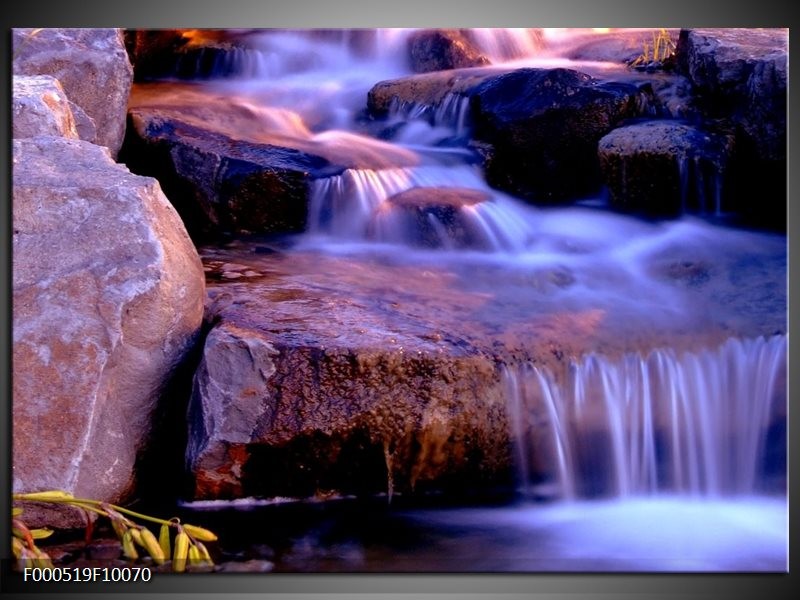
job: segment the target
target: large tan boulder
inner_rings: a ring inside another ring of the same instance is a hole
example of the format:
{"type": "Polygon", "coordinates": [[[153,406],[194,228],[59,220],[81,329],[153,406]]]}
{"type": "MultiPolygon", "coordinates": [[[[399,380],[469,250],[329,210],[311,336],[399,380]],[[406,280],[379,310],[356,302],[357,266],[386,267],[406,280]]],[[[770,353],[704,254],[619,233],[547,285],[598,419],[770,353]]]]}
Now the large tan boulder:
{"type": "Polygon", "coordinates": [[[155,180],[134,175],[111,159],[108,149],[79,140],[45,136],[13,141],[13,491],[32,491],[57,488],[82,496],[117,502],[133,487],[135,462],[151,428],[151,415],[163,386],[194,341],[202,319],[205,284],[201,264],[180,219],[155,180]]]}
{"type": "Polygon", "coordinates": [[[13,74],[18,75],[50,75],[59,80],[69,99],[82,109],[86,122],[78,128],[82,139],[108,147],[114,157],[121,146],[125,130],[127,104],[133,77],[133,71],[125,47],[122,31],[117,29],[13,29],[13,74]]]}

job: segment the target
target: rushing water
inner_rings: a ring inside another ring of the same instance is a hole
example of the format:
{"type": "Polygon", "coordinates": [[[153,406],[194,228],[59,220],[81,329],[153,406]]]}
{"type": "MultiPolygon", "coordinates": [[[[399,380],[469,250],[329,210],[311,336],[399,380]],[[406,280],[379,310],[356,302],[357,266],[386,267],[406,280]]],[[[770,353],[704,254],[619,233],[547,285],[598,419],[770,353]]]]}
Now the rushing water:
{"type": "Polygon", "coordinates": [[[598,494],[626,497],[667,493],[700,496],[744,495],[770,489],[770,478],[785,469],[785,463],[770,464],[785,446],[785,422],[786,337],[748,340],[730,339],[717,349],[681,353],[657,348],[647,355],[627,354],[615,360],[592,353],[569,363],[560,378],[546,368],[527,365],[504,370],[508,386],[520,478],[526,488],[530,486],[531,459],[546,463],[538,478],[555,483],[559,495],[568,498],[598,494]],[[549,440],[549,447],[533,449],[530,443],[549,440]]]}
{"type": "MultiPolygon", "coordinates": [[[[431,537],[431,545],[412,544],[409,556],[389,541],[348,538],[350,559],[325,563],[334,570],[784,570],[786,565],[786,335],[738,337],[685,349],[658,347],[609,355],[591,349],[562,363],[559,369],[526,361],[501,368],[522,497],[533,502],[515,507],[411,512],[401,517],[408,526],[431,537]],[[468,546],[483,545],[483,555],[469,555],[468,546]]],[[[786,268],[770,249],[760,263],[759,248],[780,246],[780,240],[688,220],[656,225],[586,209],[537,210],[488,187],[468,145],[470,120],[467,102],[455,93],[435,105],[394,105],[379,144],[370,136],[375,126],[362,118],[367,91],[377,82],[411,73],[403,57],[409,30],[383,30],[371,32],[267,32],[251,37],[250,48],[222,56],[216,70],[229,76],[208,84],[216,91],[228,91],[265,110],[276,133],[316,143],[382,152],[382,143],[404,158],[403,164],[356,167],[313,182],[308,229],[296,246],[332,255],[399,254],[411,265],[433,260],[458,263],[464,270],[487,263],[478,254],[494,256],[492,277],[514,279],[546,268],[566,274],[546,301],[589,314],[609,314],[625,332],[624,321],[674,323],[676,330],[698,325],[685,317],[725,312],[713,302],[734,301],[735,291],[708,295],[705,306],[664,279],[665,271],[691,290],[701,287],[732,249],[753,248],[755,258],[739,259],[726,283],[735,286],[735,277],[763,277],[763,270],[786,268]],[[429,204],[410,204],[409,191],[436,190],[429,204]],[[469,202],[452,202],[452,195],[468,196],[469,202]]],[[[473,30],[471,38],[496,66],[573,66],[596,75],[622,77],[624,69],[598,58],[576,63],[562,57],[588,34],[565,31],[473,30]]],[[[777,301],[754,301],[753,324],[764,309],[781,322],[782,301],[779,289],[777,301]]],[[[514,309],[529,313],[542,304],[542,295],[514,299],[514,309]]],[[[707,196],[708,212],[721,212],[717,184],[707,196]]],[[[318,557],[312,553],[304,567],[297,567],[288,553],[278,567],[308,569],[318,557]]],[[[707,185],[690,179],[693,170],[683,165],[682,187],[707,185]]]]}

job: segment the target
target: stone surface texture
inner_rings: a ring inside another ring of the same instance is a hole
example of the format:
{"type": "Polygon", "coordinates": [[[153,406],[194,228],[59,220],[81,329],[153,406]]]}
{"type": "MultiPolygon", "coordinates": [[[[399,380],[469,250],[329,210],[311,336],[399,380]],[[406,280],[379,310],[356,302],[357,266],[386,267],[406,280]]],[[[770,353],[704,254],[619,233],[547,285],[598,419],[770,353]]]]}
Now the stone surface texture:
{"type": "Polygon", "coordinates": [[[133,71],[125,48],[122,31],[118,29],[13,29],[13,74],[18,75],[50,75],[59,80],[69,99],[82,109],[91,124],[82,119],[78,129],[83,139],[109,148],[114,157],[119,150],[124,136],[127,105],[133,77],[133,71]]]}
{"type": "Polygon", "coordinates": [[[136,176],[112,160],[108,149],[79,140],[42,136],[13,142],[13,487],[16,492],[59,488],[79,496],[117,502],[133,489],[134,464],[151,430],[151,417],[161,389],[196,338],[202,318],[205,284],[200,260],[178,216],[153,179],[136,176]]]}

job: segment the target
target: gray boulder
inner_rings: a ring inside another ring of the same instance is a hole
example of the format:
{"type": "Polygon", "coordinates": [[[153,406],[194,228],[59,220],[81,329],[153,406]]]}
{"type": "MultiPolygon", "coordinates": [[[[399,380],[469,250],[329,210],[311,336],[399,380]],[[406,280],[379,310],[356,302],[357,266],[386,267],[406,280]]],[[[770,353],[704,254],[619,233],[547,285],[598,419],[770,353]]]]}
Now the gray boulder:
{"type": "MultiPolygon", "coordinates": [[[[119,502],[134,488],[134,464],[151,431],[151,417],[162,387],[194,341],[202,319],[205,283],[202,266],[179,218],[154,179],[135,176],[112,160],[108,149],[79,140],[50,137],[37,137],[13,142],[13,490],[19,492],[58,488],[83,497],[119,502]]],[[[67,518],[52,525],[76,525],[67,518]]]]}
{"type": "Polygon", "coordinates": [[[58,79],[70,100],[80,107],[91,124],[81,117],[78,130],[82,138],[109,148],[115,157],[124,138],[126,110],[133,76],[132,68],[127,55],[121,30],[115,29],[13,29],[13,74],[18,75],[50,75],[58,79]]]}

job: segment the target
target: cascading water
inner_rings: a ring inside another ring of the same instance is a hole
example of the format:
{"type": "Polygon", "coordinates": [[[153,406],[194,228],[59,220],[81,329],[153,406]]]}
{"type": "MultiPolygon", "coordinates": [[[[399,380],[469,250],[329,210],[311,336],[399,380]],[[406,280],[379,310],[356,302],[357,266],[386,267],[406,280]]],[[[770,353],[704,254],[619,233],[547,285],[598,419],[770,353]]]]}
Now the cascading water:
{"type": "MultiPolygon", "coordinates": [[[[501,298],[491,309],[509,312],[491,325],[514,323],[521,333],[556,321],[574,338],[608,340],[617,334],[624,338],[611,352],[582,350],[556,368],[541,362],[507,361],[499,376],[505,393],[514,457],[524,498],[568,499],[572,501],[524,505],[510,513],[442,514],[429,517],[435,522],[508,525],[508,537],[523,556],[534,556],[541,569],[565,567],[519,536],[531,529],[547,551],[578,560],[578,567],[610,567],[596,557],[612,556],[620,537],[630,548],[615,568],[783,568],[785,538],[786,336],[758,337],[763,332],[709,342],[699,338],[685,350],[637,339],[626,346],[624,335],[634,339],[638,329],[652,325],[664,341],[702,326],[731,328],[764,316],[748,313],[750,298],[737,299],[737,277],[762,277],[764,270],[786,268],[780,241],[721,229],[690,219],[664,224],[645,223],[588,209],[535,209],[488,187],[467,143],[470,125],[469,104],[458,94],[445,95],[437,105],[394,104],[384,124],[369,123],[362,115],[368,90],[379,81],[411,74],[405,62],[406,29],[368,32],[267,32],[256,35],[250,49],[229,55],[220,69],[236,76],[211,85],[268,109],[274,132],[362,158],[339,172],[312,180],[307,230],[292,248],[339,255],[387,255],[421,270],[439,268],[478,287],[480,299],[501,298]],[[646,562],[636,536],[657,521],[668,557],[646,562]],[[728,535],[719,545],[709,544],[697,559],[672,560],[688,556],[684,541],[697,533],[711,539],[721,529],[728,535]],[[759,550],[764,563],[743,558],[755,534],[748,527],[740,532],[743,515],[764,524],[759,550]],[[501,283],[480,286],[484,270],[501,283]],[[558,546],[557,529],[563,530],[564,548],[558,546]],[[739,302],[737,313],[722,306],[739,302]],[[583,547],[596,554],[575,555],[583,547]]],[[[507,61],[534,66],[580,66],[552,55],[569,43],[571,33],[518,30],[473,30],[470,37],[495,64],[507,61]]],[[[690,164],[681,164],[680,183],[684,197],[696,196],[708,212],[719,211],[718,186],[706,186],[690,164]]],[[[511,561],[508,568],[527,569],[530,565],[511,561]]],[[[585,70],[606,67],[592,61],[585,70]]],[[[782,311],[779,289],[774,307],[782,311]]]]}

